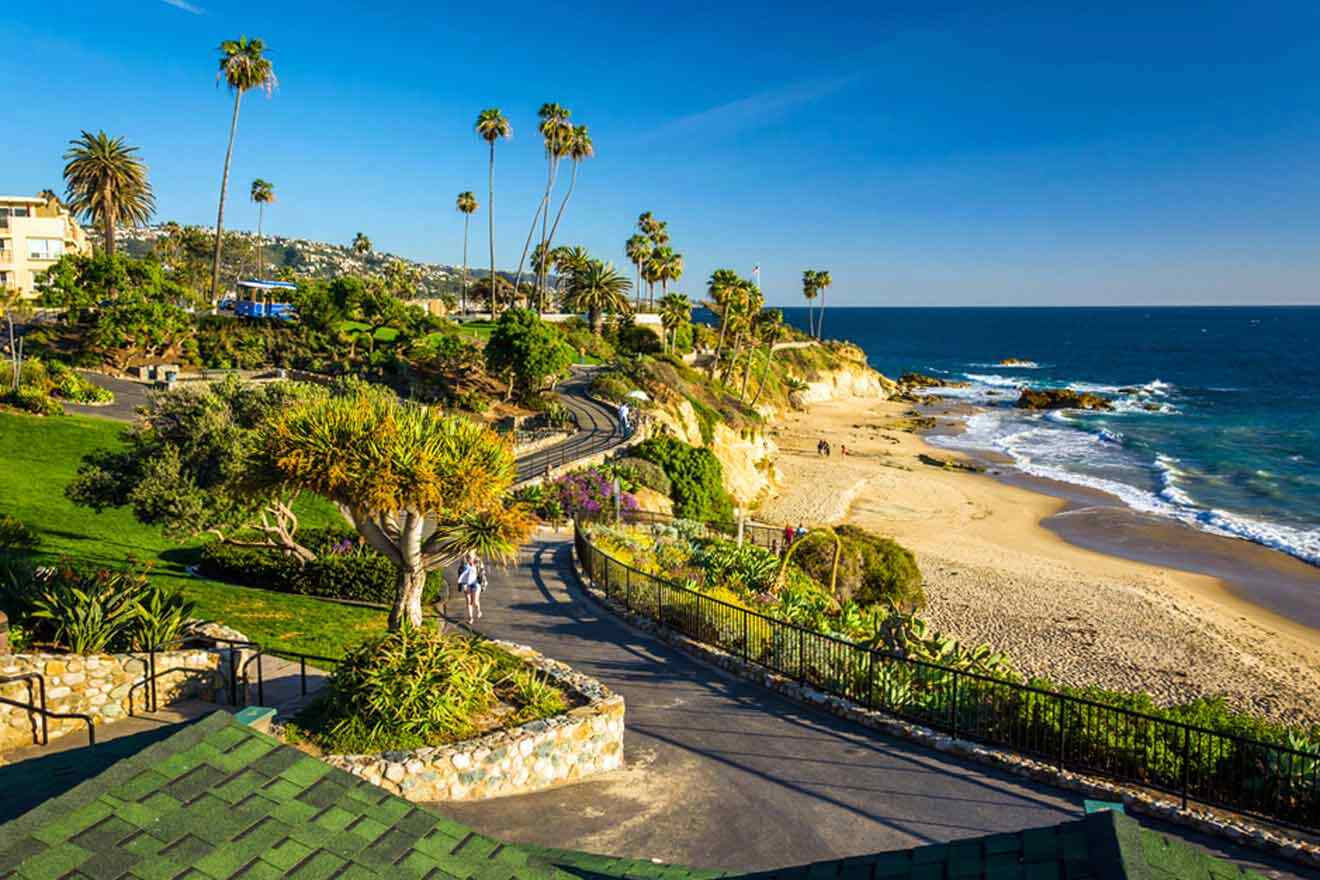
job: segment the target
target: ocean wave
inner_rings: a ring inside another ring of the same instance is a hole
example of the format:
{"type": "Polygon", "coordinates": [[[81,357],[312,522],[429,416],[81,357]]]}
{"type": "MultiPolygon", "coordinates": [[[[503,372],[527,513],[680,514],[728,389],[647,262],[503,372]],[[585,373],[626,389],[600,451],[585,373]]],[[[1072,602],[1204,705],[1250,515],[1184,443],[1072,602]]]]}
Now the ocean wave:
{"type": "Polygon", "coordinates": [[[1027,384],[1016,378],[991,374],[963,373],[964,377],[973,382],[991,386],[998,388],[1019,388],[1023,387],[1027,384]]]}
{"type": "Polygon", "coordinates": [[[1107,394],[1117,394],[1120,390],[1120,386],[1083,382],[1071,382],[1065,386],[1072,390],[1084,393],[1107,394]]]}
{"type": "Polygon", "coordinates": [[[1108,429],[1101,429],[1096,436],[1100,441],[1115,444],[1122,444],[1123,440],[1123,435],[1119,432],[1112,431],[1108,429]]]}
{"type": "Polygon", "coordinates": [[[1157,378],[1141,386],[1140,389],[1146,393],[1161,396],[1166,396],[1177,387],[1174,384],[1165,382],[1157,378]]]}
{"type": "Polygon", "coordinates": [[[1177,521],[1212,534],[1246,540],[1275,549],[1315,565],[1320,565],[1320,529],[1304,529],[1267,521],[1221,509],[1202,507],[1179,483],[1187,475],[1177,458],[1159,453],[1147,472],[1154,471],[1156,490],[1149,491],[1123,481],[1095,473],[1080,473],[1059,462],[1084,463],[1100,471],[1134,464],[1123,457],[1121,445],[1101,442],[1101,437],[1051,419],[1024,421],[1014,412],[975,413],[966,419],[966,430],[961,434],[929,438],[935,444],[952,448],[994,450],[1009,455],[1019,471],[1036,477],[1094,489],[1116,497],[1133,510],[1177,521]]]}
{"type": "Polygon", "coordinates": [[[1122,397],[1110,401],[1114,412],[1122,413],[1178,415],[1182,412],[1170,402],[1157,402],[1142,398],[1122,397]]]}
{"type": "Polygon", "coordinates": [[[1004,363],[972,362],[968,363],[968,366],[979,368],[1023,369],[1042,369],[1046,366],[1033,361],[1020,361],[1020,362],[1008,364],[1004,363]]]}

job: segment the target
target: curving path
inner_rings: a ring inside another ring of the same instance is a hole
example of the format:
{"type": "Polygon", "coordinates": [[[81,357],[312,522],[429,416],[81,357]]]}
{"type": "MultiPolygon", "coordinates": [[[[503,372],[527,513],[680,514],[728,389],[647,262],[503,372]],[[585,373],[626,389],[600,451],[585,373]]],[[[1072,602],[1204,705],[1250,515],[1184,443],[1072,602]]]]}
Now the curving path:
{"type": "Polygon", "coordinates": [[[572,377],[559,385],[558,398],[573,415],[580,430],[563,441],[518,458],[516,482],[521,483],[544,475],[546,471],[607,450],[624,443],[628,436],[614,408],[588,396],[592,373],[587,370],[574,370],[572,377]]]}
{"type": "MultiPolygon", "coordinates": [[[[895,739],[786,700],[750,682],[728,676],[621,622],[580,593],[572,568],[570,539],[543,531],[544,538],[525,548],[515,568],[493,572],[480,632],[528,644],[606,683],[627,699],[626,769],[606,776],[544,792],[483,802],[437,804],[434,808],[485,833],[514,841],[707,867],[763,869],[1060,822],[1081,815],[1081,797],[895,739]]],[[[1206,841],[1211,849],[1280,877],[1301,876],[1300,869],[1264,862],[1264,856],[1206,841]]]]}

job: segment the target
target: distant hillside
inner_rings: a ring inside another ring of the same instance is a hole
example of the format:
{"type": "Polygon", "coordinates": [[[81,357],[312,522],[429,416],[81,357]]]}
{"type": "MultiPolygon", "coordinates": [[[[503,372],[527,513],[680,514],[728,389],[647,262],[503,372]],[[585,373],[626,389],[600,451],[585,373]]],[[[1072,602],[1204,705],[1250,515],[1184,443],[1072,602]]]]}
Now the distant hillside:
{"type": "MultiPolygon", "coordinates": [[[[264,241],[264,258],[268,276],[275,270],[286,268],[301,275],[322,278],[328,278],[346,274],[381,274],[389,262],[396,259],[420,271],[421,283],[418,296],[438,296],[446,293],[457,294],[461,288],[462,267],[419,262],[383,252],[375,252],[359,255],[348,246],[281,236],[265,236],[264,241]]],[[[117,245],[131,256],[143,256],[151,252],[157,240],[167,236],[165,224],[141,228],[121,228],[117,234],[117,245]]],[[[249,243],[249,249],[255,254],[256,235],[247,232],[226,232],[226,239],[236,236],[249,243]]],[[[469,276],[472,281],[489,273],[469,266],[469,276]]],[[[99,236],[89,228],[89,238],[99,242],[99,236]]],[[[253,264],[245,274],[255,273],[255,257],[253,264]]],[[[504,276],[511,278],[511,273],[500,272],[504,276]]],[[[211,235],[211,229],[205,229],[206,234],[211,235]]]]}

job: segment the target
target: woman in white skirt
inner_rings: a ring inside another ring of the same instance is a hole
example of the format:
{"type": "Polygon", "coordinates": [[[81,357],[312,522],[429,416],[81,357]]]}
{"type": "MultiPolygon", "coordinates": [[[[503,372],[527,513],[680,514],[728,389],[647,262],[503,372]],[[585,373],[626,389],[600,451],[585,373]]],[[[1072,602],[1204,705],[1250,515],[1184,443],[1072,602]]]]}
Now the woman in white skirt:
{"type": "Polygon", "coordinates": [[[468,617],[470,626],[476,619],[482,617],[480,602],[480,594],[483,587],[483,579],[479,562],[475,554],[469,553],[465,558],[458,576],[458,586],[465,596],[468,617]]]}

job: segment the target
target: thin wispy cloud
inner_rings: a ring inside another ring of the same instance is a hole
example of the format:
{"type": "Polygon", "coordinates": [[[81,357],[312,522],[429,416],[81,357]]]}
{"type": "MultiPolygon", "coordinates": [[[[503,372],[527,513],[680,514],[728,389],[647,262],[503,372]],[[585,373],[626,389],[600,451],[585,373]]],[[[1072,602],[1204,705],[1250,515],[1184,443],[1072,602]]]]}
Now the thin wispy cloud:
{"type": "Polygon", "coordinates": [[[725,136],[772,122],[790,111],[809,104],[850,87],[863,79],[867,73],[860,71],[832,78],[803,81],[752,95],[672,120],[642,135],[639,140],[650,142],[681,136],[700,134],[708,137],[725,136]]]}
{"type": "Polygon", "coordinates": [[[161,0],[167,5],[184,11],[194,15],[200,15],[204,14],[205,10],[185,0],[161,0]]]}

